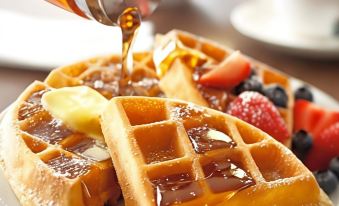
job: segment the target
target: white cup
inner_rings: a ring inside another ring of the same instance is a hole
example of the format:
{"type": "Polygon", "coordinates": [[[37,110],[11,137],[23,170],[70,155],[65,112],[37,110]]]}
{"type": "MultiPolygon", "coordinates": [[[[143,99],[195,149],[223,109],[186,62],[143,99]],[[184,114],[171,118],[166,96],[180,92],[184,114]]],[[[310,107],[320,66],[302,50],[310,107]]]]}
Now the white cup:
{"type": "Polygon", "coordinates": [[[274,8],[278,19],[278,23],[289,31],[301,35],[310,37],[321,38],[326,38],[334,36],[336,29],[339,25],[339,0],[274,0],[274,8]]]}

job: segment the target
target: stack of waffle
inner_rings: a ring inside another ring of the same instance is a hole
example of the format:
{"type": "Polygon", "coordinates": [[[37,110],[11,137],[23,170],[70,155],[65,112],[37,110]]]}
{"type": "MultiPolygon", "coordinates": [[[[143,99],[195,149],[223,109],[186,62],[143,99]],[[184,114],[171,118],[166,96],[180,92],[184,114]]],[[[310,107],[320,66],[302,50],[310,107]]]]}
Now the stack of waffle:
{"type": "MultiPolygon", "coordinates": [[[[173,31],[159,39],[154,52],[134,54],[134,72],[129,75],[123,88],[119,83],[121,72],[119,56],[100,57],[57,69],[51,72],[44,82],[35,82],[27,88],[14,104],[7,110],[1,124],[1,166],[13,189],[22,205],[116,205],[121,195],[121,187],[125,205],[326,205],[332,205],[317,184],[313,176],[289,150],[262,131],[242,121],[221,112],[206,108],[215,108],[203,94],[194,79],[195,69],[202,65],[216,65],[224,60],[232,51],[211,42],[183,32],[173,31]],[[82,86],[90,87],[111,101],[100,112],[101,124],[104,139],[96,138],[83,131],[78,131],[56,116],[42,104],[42,99],[47,93],[67,87],[82,86]],[[166,50],[166,39],[175,40],[174,50],[166,50]],[[189,101],[195,104],[157,97],[165,96],[189,101]],[[115,97],[117,96],[148,96],[146,97],[115,97]]],[[[288,92],[289,100],[287,107],[279,110],[287,125],[291,127],[291,110],[293,103],[288,77],[255,60],[249,59],[264,84],[278,83],[288,92]]],[[[218,95],[217,91],[210,89],[212,93],[218,95]]]]}

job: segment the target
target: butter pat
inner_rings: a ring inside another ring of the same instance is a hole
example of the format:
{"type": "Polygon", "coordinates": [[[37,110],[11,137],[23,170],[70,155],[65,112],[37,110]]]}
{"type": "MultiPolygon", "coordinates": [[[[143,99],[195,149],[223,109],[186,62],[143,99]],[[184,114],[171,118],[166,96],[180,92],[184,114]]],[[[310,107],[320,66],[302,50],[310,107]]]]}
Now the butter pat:
{"type": "Polygon", "coordinates": [[[42,97],[42,104],[45,109],[50,112],[52,116],[60,120],[71,129],[75,131],[84,133],[93,138],[103,140],[103,135],[101,130],[100,121],[99,117],[108,102],[106,98],[105,98],[99,93],[97,91],[86,86],[79,86],[75,87],[68,87],[57,89],[55,89],[45,93],[42,97]]]}

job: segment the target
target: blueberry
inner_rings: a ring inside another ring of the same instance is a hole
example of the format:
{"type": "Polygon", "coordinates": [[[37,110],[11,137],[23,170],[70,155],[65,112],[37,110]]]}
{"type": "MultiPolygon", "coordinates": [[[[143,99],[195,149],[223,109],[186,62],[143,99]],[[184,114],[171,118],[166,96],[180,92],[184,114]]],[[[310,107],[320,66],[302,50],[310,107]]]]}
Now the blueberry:
{"type": "Polygon", "coordinates": [[[329,169],[339,178],[339,157],[336,157],[332,159],[330,163],[329,169]]]}
{"type": "Polygon", "coordinates": [[[267,97],[277,106],[286,108],[287,106],[288,97],[285,90],[279,85],[275,84],[274,84],[265,88],[264,93],[266,97],[267,97]]]}
{"type": "Polygon", "coordinates": [[[292,135],[292,149],[293,151],[299,159],[303,160],[303,159],[311,148],[313,143],[313,139],[312,136],[305,131],[303,130],[301,130],[292,135]]]}
{"type": "Polygon", "coordinates": [[[316,179],[320,187],[328,194],[330,194],[335,191],[339,182],[338,179],[332,171],[328,170],[327,171],[317,172],[314,173],[316,179]]]}
{"type": "Polygon", "coordinates": [[[313,101],[313,95],[308,86],[303,86],[301,87],[296,90],[294,96],[295,94],[295,99],[302,99],[307,100],[311,102],[313,101]]]}
{"type": "Polygon", "coordinates": [[[234,92],[237,96],[238,95],[245,91],[255,91],[261,93],[263,92],[263,86],[259,79],[255,77],[252,77],[248,79],[239,84],[236,88],[235,86],[234,92]]]}

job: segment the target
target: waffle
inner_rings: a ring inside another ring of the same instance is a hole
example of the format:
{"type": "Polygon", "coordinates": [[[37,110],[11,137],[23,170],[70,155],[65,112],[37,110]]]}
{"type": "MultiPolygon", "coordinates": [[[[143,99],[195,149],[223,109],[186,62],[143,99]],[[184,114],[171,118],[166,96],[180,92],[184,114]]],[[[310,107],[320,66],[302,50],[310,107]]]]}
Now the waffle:
{"type": "Polygon", "coordinates": [[[6,121],[2,124],[3,128],[2,136],[6,137],[3,146],[3,167],[6,175],[18,198],[23,205],[89,205],[93,206],[114,205],[120,196],[120,191],[113,166],[106,148],[105,142],[91,138],[79,132],[73,131],[60,121],[56,119],[41,106],[41,97],[45,92],[55,88],[69,87],[82,85],[86,85],[95,89],[108,99],[118,95],[140,95],[159,96],[163,95],[158,86],[158,82],[152,61],[152,53],[139,53],[134,55],[135,63],[133,72],[130,77],[128,85],[121,90],[117,90],[117,81],[120,76],[120,58],[116,56],[101,57],[92,59],[56,69],[49,74],[44,83],[36,82],[29,86],[19,98],[7,116],[6,121]]]}
{"type": "MultiPolygon", "coordinates": [[[[199,78],[199,73],[203,72],[200,68],[219,64],[229,56],[234,50],[226,48],[216,43],[200,37],[181,31],[174,30],[163,36],[158,35],[154,51],[154,61],[157,69],[157,73],[161,76],[160,86],[168,98],[176,98],[192,102],[203,106],[207,106],[221,111],[225,111],[228,105],[236,96],[232,93],[200,85],[194,80],[199,78]]],[[[294,99],[289,78],[285,75],[270,67],[247,56],[249,60],[252,68],[257,74],[264,86],[268,86],[274,84],[278,84],[284,88],[288,96],[287,108],[278,107],[279,111],[285,122],[290,132],[292,132],[293,121],[293,107],[294,99]]],[[[290,139],[284,145],[290,146],[290,139]]]]}
{"type": "Polygon", "coordinates": [[[58,88],[85,85],[95,89],[108,99],[110,99],[115,96],[125,95],[130,96],[134,95],[143,96],[164,96],[158,85],[158,79],[152,59],[152,52],[145,52],[143,53],[138,53],[134,54],[134,69],[129,79],[131,83],[127,87],[120,91],[118,91],[118,81],[121,73],[121,61],[120,57],[116,55],[104,57],[98,57],[56,69],[49,74],[45,81],[48,85],[54,88],[58,88]]]}
{"type": "Polygon", "coordinates": [[[84,134],[71,130],[60,121],[53,118],[41,105],[41,98],[44,93],[50,89],[46,84],[39,82],[35,82],[27,88],[7,113],[2,124],[2,142],[1,155],[3,159],[3,167],[5,174],[22,205],[102,205],[106,203],[113,205],[120,195],[120,191],[112,164],[104,142],[90,138],[84,134]]]}
{"type": "Polygon", "coordinates": [[[311,172],[284,146],[262,131],[238,119],[221,112],[177,100],[158,98],[134,97],[118,97],[111,100],[103,114],[101,120],[105,137],[117,174],[123,193],[126,206],[137,205],[141,206],[166,205],[257,205],[274,205],[278,206],[295,205],[332,205],[329,199],[320,189],[311,172]]]}

